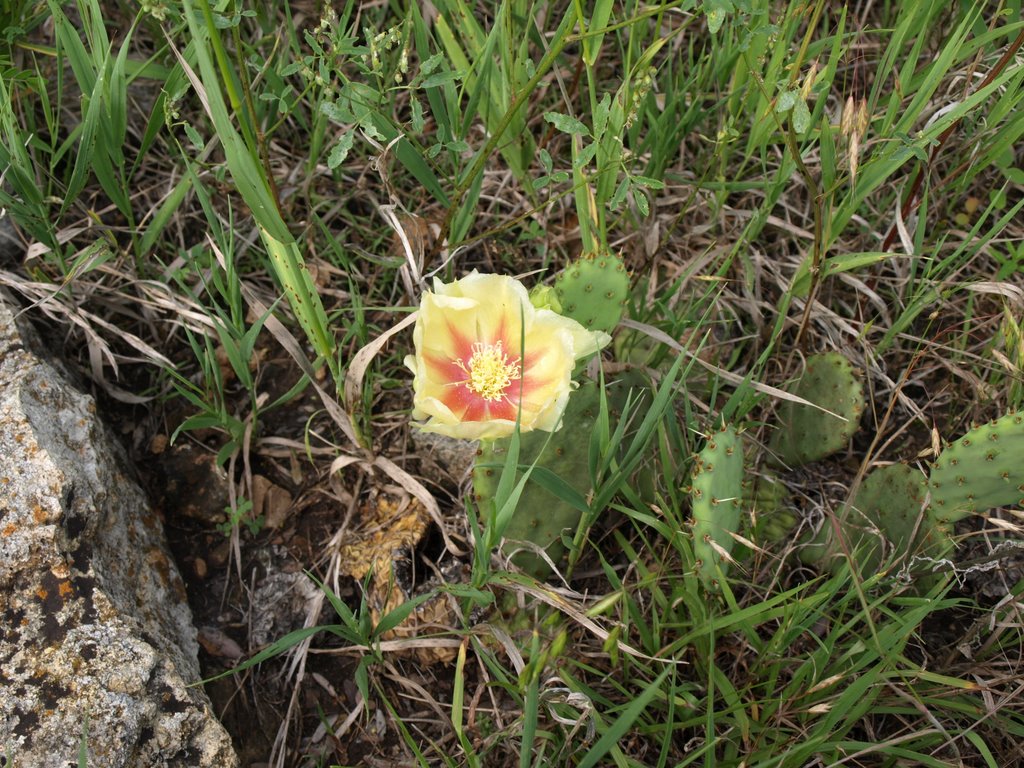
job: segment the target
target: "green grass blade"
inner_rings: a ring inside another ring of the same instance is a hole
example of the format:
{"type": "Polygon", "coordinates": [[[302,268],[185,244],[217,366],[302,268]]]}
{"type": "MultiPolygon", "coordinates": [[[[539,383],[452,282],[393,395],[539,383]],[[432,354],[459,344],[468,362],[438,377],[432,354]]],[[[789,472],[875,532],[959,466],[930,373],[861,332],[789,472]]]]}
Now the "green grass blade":
{"type": "MultiPolygon", "coordinates": [[[[209,30],[199,25],[192,0],[183,0],[190,30],[196,43],[194,50],[199,66],[199,77],[191,69],[181,54],[176,52],[179,62],[203,100],[205,109],[215,128],[217,135],[223,146],[226,162],[237,187],[257,222],[273,240],[283,244],[293,243],[294,239],[281,217],[254,150],[247,146],[233,125],[222,95],[216,69],[207,49],[206,44],[210,36],[209,30]]],[[[200,4],[205,6],[205,0],[199,0],[200,4]]]]}
{"type": "Polygon", "coordinates": [[[642,715],[651,701],[662,692],[661,687],[671,670],[668,666],[636,697],[622,713],[608,728],[582,758],[579,764],[579,768],[592,768],[597,765],[629,730],[642,715]]]}

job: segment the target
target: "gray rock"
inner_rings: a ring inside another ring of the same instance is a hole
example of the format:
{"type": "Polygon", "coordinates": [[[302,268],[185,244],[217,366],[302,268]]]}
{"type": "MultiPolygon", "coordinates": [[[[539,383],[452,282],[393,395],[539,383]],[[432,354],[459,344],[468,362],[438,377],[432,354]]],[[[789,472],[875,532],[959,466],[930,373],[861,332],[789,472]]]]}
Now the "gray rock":
{"type": "Polygon", "coordinates": [[[478,442],[444,436],[436,433],[424,432],[414,428],[410,434],[422,461],[428,462],[432,472],[439,472],[448,476],[457,483],[461,484],[467,479],[475,461],[479,446],[478,442]]]}
{"type": "Polygon", "coordinates": [[[230,768],[239,764],[229,737],[214,716],[202,687],[188,687],[198,681],[197,640],[180,575],[167,550],[162,526],[136,482],[127,475],[119,448],[96,418],[94,401],[67,384],[58,370],[32,353],[33,335],[15,322],[6,298],[0,293],[0,645],[0,765],[66,768],[77,763],[80,746],[86,744],[89,766],[116,768],[230,768]]]}

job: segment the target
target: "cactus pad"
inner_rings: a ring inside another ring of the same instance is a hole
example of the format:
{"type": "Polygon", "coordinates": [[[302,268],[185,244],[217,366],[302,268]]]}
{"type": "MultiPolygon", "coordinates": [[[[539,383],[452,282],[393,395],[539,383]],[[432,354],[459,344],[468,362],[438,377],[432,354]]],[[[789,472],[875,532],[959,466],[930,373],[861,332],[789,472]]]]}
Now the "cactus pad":
{"type": "Polygon", "coordinates": [[[927,511],[929,519],[937,525],[946,526],[973,513],[996,507],[1020,503],[1024,500],[1024,414],[1012,412],[996,420],[973,428],[941,452],[932,469],[929,485],[931,503],[927,511]]]}
{"type": "Polygon", "coordinates": [[[914,552],[932,551],[935,545],[945,548],[945,537],[923,524],[915,538],[915,532],[924,502],[926,489],[925,480],[919,471],[902,464],[893,464],[876,470],[867,475],[854,497],[839,513],[839,520],[844,540],[842,544],[836,539],[831,523],[827,520],[813,542],[800,552],[804,562],[816,562],[824,558],[830,562],[834,570],[838,569],[845,553],[856,554],[862,573],[868,574],[879,568],[886,550],[895,554],[914,552]]]}
{"type": "Polygon", "coordinates": [[[796,516],[786,503],[790,493],[788,488],[778,476],[771,472],[763,472],[756,477],[750,489],[745,489],[743,496],[743,506],[751,510],[755,523],[752,533],[753,539],[757,542],[769,542],[780,545],[790,537],[797,523],[796,516]]]}
{"type": "Polygon", "coordinates": [[[1024,502],[1024,415],[1012,412],[990,423],[975,427],[940,453],[926,482],[919,472],[905,465],[891,465],[868,474],[854,498],[840,513],[838,522],[843,533],[845,548],[837,541],[831,526],[823,526],[812,542],[801,550],[802,560],[811,563],[827,560],[836,569],[844,552],[857,553],[862,572],[869,573],[882,563],[884,548],[878,544],[878,537],[884,538],[893,553],[910,552],[936,560],[946,557],[954,545],[951,535],[952,523],[969,515],[996,507],[1024,502]],[[920,514],[928,491],[930,502],[920,514]]]}
{"type": "Polygon", "coordinates": [[[781,462],[787,465],[798,465],[824,458],[846,446],[857,428],[865,406],[863,388],[856,371],[848,360],[839,353],[827,353],[809,357],[803,377],[789,390],[795,395],[843,417],[845,421],[819,409],[785,400],[778,410],[780,423],[771,440],[771,448],[781,462]]]}
{"type": "Polygon", "coordinates": [[[743,457],[742,444],[734,427],[728,426],[722,430],[709,436],[707,443],[694,460],[690,493],[693,515],[694,550],[698,572],[706,586],[713,587],[720,572],[724,574],[728,566],[727,554],[732,550],[735,540],[732,534],[736,533],[739,526],[742,506],[743,457]]]}
{"type": "MultiPolygon", "coordinates": [[[[584,496],[591,490],[588,460],[589,439],[598,413],[599,395],[597,385],[590,381],[570,396],[561,429],[554,433],[535,431],[520,435],[520,465],[528,466],[536,462],[536,467],[553,473],[584,496]]],[[[561,537],[566,528],[572,536],[582,516],[580,510],[557,496],[532,479],[525,485],[516,510],[504,533],[506,553],[519,548],[513,559],[517,566],[538,578],[546,576],[551,570],[543,558],[534,553],[522,550],[516,542],[527,541],[544,548],[553,562],[557,563],[566,553],[561,537]]],[[[493,504],[509,438],[482,444],[473,473],[474,494],[481,509],[493,504]]]]}
{"type": "Polygon", "coordinates": [[[555,281],[555,290],[563,314],[579,322],[588,329],[611,332],[619,322],[628,297],[629,278],[621,257],[606,251],[594,254],[585,254],[565,269],[555,281]]]}

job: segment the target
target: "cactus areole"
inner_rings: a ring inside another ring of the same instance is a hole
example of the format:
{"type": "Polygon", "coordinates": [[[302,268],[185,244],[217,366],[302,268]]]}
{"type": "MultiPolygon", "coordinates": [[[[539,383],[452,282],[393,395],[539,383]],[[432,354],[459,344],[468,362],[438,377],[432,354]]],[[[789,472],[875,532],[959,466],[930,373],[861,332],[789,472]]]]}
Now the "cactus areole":
{"type": "Polygon", "coordinates": [[[414,332],[415,354],[407,356],[405,362],[415,375],[413,417],[421,429],[464,439],[495,439],[511,435],[519,419],[521,432],[558,430],[572,386],[571,376],[577,359],[595,353],[611,340],[606,333],[588,330],[574,320],[547,309],[538,309],[532,304],[525,287],[512,277],[474,272],[448,285],[436,279],[433,291],[424,293],[414,332]]]}

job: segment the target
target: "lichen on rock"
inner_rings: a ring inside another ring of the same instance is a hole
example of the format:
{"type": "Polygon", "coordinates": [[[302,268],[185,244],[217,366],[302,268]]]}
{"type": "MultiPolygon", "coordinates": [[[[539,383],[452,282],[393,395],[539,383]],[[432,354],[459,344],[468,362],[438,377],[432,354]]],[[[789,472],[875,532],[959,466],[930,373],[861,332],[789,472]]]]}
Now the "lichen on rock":
{"type": "Polygon", "coordinates": [[[17,326],[4,296],[0,295],[0,664],[0,764],[45,768],[75,764],[84,738],[89,765],[134,768],[230,767],[238,764],[229,736],[213,715],[205,693],[193,684],[199,680],[196,636],[180,575],[168,552],[161,524],[99,419],[92,399],[74,389],[55,367],[36,356],[31,332],[17,326]]]}

